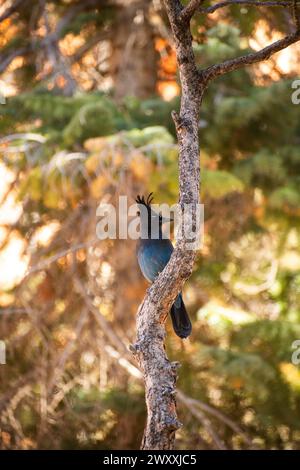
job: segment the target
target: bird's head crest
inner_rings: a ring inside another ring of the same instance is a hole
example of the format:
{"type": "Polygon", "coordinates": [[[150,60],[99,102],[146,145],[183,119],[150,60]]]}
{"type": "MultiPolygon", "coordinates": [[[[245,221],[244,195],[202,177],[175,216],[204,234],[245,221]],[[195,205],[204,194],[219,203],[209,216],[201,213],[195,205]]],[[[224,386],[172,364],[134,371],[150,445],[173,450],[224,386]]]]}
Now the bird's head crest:
{"type": "Polygon", "coordinates": [[[136,200],[135,200],[137,204],[141,204],[147,207],[148,208],[150,208],[150,205],[154,198],[153,196],[153,192],[151,192],[148,196],[146,200],[144,196],[137,195],[136,200]]]}

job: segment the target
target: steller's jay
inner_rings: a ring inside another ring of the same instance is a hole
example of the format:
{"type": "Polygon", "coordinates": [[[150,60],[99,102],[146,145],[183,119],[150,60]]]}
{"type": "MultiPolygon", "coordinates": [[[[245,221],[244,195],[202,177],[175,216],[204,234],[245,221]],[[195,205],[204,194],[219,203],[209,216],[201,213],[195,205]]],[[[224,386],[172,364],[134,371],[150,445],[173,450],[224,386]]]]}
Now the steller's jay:
{"type": "MultiPolygon", "coordinates": [[[[151,192],[147,199],[138,195],[136,201],[141,210],[137,213],[140,217],[141,238],[138,243],[137,248],[137,257],[140,268],[144,276],[149,282],[153,282],[158,275],[164,268],[168,262],[174,249],[170,240],[163,237],[162,227],[163,223],[171,220],[163,217],[151,208],[151,203],[153,199],[151,192]],[[152,227],[158,227],[158,233],[154,239],[152,227]]],[[[180,292],[171,308],[171,316],[174,332],[181,338],[186,338],[191,334],[192,326],[183,301],[181,293],[180,292]]]]}

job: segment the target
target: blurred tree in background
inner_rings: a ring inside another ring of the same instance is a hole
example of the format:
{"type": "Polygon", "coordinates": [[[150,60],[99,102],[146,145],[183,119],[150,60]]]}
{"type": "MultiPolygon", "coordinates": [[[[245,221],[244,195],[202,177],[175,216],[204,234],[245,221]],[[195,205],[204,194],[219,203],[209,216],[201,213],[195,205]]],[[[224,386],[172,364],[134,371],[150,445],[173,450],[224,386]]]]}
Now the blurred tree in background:
{"type": "MultiPolygon", "coordinates": [[[[117,203],[118,195],[127,195],[132,203],[136,194],[154,191],[157,202],[177,202],[177,149],[170,112],[179,106],[175,59],[166,18],[159,0],[51,1],[7,0],[0,6],[0,91],[7,100],[0,108],[1,155],[0,264],[0,339],[6,342],[7,364],[0,366],[0,448],[80,448],[127,449],[138,448],[145,420],[143,385],[126,347],[135,337],[135,313],[147,286],[138,270],[134,255],[135,243],[130,240],[98,241],[95,232],[97,204],[102,200],[117,203]]],[[[182,363],[179,384],[179,417],[186,424],[178,434],[178,448],[251,448],[300,449],[300,370],[291,361],[293,340],[300,339],[300,257],[299,253],[300,179],[300,133],[299,106],[291,104],[292,85],[300,59],[296,47],[280,52],[273,61],[220,78],[207,91],[199,126],[202,149],[202,200],[205,205],[205,239],[195,271],[184,292],[195,327],[191,339],[183,342],[168,330],[168,356],[182,363]]],[[[261,41],[279,36],[289,25],[285,9],[259,9],[232,7],[209,16],[204,22],[200,14],[193,23],[196,59],[201,66],[259,47],[261,41]],[[262,18],[268,18],[270,29],[262,18]]]]}

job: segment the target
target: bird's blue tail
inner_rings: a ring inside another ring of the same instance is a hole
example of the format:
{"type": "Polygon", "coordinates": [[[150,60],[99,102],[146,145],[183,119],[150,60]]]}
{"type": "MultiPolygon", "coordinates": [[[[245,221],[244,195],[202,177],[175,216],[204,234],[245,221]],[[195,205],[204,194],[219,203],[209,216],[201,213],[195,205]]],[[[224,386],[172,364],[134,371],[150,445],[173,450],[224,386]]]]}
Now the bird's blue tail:
{"type": "Polygon", "coordinates": [[[171,316],[174,332],[181,338],[186,338],[190,335],[192,330],[192,326],[182,298],[181,294],[179,294],[171,308],[171,316]]]}

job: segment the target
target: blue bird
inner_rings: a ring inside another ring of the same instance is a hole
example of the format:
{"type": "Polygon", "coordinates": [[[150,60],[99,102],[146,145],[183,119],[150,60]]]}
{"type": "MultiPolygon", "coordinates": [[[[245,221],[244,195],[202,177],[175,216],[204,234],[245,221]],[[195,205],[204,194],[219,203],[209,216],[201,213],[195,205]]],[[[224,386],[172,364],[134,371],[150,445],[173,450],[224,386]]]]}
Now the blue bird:
{"type": "MultiPolygon", "coordinates": [[[[137,213],[140,217],[141,237],[137,246],[137,257],[140,268],[145,278],[152,283],[158,275],[164,268],[168,262],[174,249],[170,240],[163,237],[162,224],[171,220],[163,217],[151,208],[151,203],[153,200],[152,193],[150,193],[147,199],[138,195],[136,201],[140,209],[137,213]],[[155,234],[153,229],[157,227],[158,233],[155,234]]],[[[180,292],[171,308],[171,316],[174,332],[181,338],[186,338],[191,334],[192,328],[191,322],[188,315],[182,297],[180,292]]]]}

